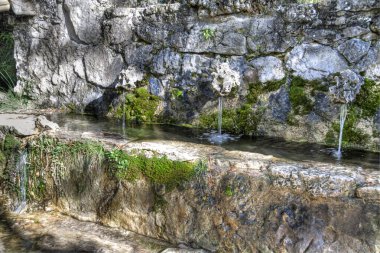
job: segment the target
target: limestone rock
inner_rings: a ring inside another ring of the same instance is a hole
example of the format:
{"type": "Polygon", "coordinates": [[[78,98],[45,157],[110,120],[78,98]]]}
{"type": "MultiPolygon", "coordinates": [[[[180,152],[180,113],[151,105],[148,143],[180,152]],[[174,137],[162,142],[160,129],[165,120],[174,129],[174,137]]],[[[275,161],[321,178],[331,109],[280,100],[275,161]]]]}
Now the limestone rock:
{"type": "Polygon", "coordinates": [[[249,33],[247,39],[247,45],[250,51],[259,53],[263,53],[284,52],[290,47],[290,39],[288,35],[285,30],[284,24],[282,20],[276,17],[268,16],[262,17],[256,17],[251,20],[249,33]]]}
{"type": "Polygon", "coordinates": [[[168,49],[163,49],[158,55],[153,58],[153,73],[159,74],[163,75],[164,74],[172,73],[180,70],[182,58],[181,58],[180,54],[177,53],[168,49]]]}
{"type": "Polygon", "coordinates": [[[110,87],[117,78],[121,71],[124,65],[122,56],[114,54],[111,50],[107,48],[102,46],[98,46],[90,49],[84,57],[85,69],[87,77],[89,82],[93,83],[102,87],[110,87]]]}
{"type": "Polygon", "coordinates": [[[165,91],[162,84],[160,80],[154,77],[150,77],[152,78],[149,78],[149,92],[154,95],[159,97],[164,98],[165,94],[165,91]]]}
{"type": "Polygon", "coordinates": [[[269,57],[262,57],[252,60],[249,64],[257,71],[258,75],[258,79],[261,83],[265,83],[267,82],[280,80],[284,78],[285,77],[285,73],[282,62],[281,60],[277,58],[272,56],[267,56],[269,57]]]}
{"type": "Polygon", "coordinates": [[[144,67],[149,66],[151,65],[154,54],[153,53],[153,46],[144,44],[133,43],[126,46],[125,49],[124,59],[128,66],[132,65],[142,70],[144,67]]]}
{"type": "Polygon", "coordinates": [[[37,133],[35,125],[36,117],[32,115],[16,114],[0,114],[0,127],[12,132],[19,136],[29,136],[33,135],[37,133]]]}
{"type": "Polygon", "coordinates": [[[218,66],[216,70],[212,74],[213,78],[212,85],[213,89],[220,95],[222,96],[224,95],[228,95],[234,87],[238,87],[241,83],[241,78],[240,73],[234,70],[233,70],[228,62],[224,62],[219,65],[218,66]]]}
{"type": "Polygon", "coordinates": [[[36,125],[37,127],[42,129],[43,130],[49,130],[56,131],[60,129],[59,125],[51,121],[47,120],[45,116],[44,116],[41,115],[36,118],[36,125]]]}
{"type": "Polygon", "coordinates": [[[182,69],[182,73],[185,75],[189,73],[194,73],[201,74],[203,70],[208,69],[211,67],[212,58],[207,57],[202,55],[194,54],[185,54],[183,58],[182,69]]]}
{"type": "Polygon", "coordinates": [[[374,9],[380,8],[380,4],[378,1],[374,0],[353,0],[349,1],[343,0],[338,0],[336,6],[336,10],[339,11],[345,10],[346,11],[366,11],[374,9]]]}
{"type": "Polygon", "coordinates": [[[227,55],[242,55],[246,54],[247,50],[246,43],[246,38],[244,35],[237,33],[229,33],[224,35],[222,40],[221,40],[220,44],[217,45],[214,51],[215,53],[227,55]]]}
{"type": "Polygon", "coordinates": [[[352,39],[342,44],[338,47],[338,49],[345,57],[350,63],[355,63],[359,61],[362,57],[366,55],[369,49],[371,44],[370,42],[366,42],[362,40],[358,39],[352,39]]]}
{"type": "Polygon", "coordinates": [[[12,12],[13,11],[15,15],[20,16],[33,16],[37,14],[36,9],[36,5],[33,1],[29,0],[11,0],[12,4],[11,3],[12,8],[12,12]]]}
{"type": "Polygon", "coordinates": [[[286,64],[289,69],[294,71],[296,75],[302,78],[307,80],[311,80],[320,79],[328,76],[328,75],[342,71],[348,68],[347,64],[343,57],[335,50],[330,47],[312,43],[310,44],[303,44],[295,47],[291,52],[287,54],[287,59],[286,64]]]}
{"type": "Polygon", "coordinates": [[[130,66],[126,69],[122,70],[120,74],[119,79],[121,79],[121,83],[119,83],[115,86],[118,87],[122,87],[129,90],[134,89],[138,86],[136,85],[143,80],[145,75],[144,74],[142,71],[134,66],[130,66]]]}
{"type": "Polygon", "coordinates": [[[270,117],[274,119],[279,122],[283,122],[282,123],[286,122],[288,115],[291,109],[291,105],[288,91],[287,91],[286,87],[283,86],[278,92],[270,95],[269,100],[269,107],[268,105],[269,110],[265,113],[270,113],[270,117]]]}
{"type": "Polygon", "coordinates": [[[68,0],[64,0],[64,10],[67,24],[72,39],[78,43],[89,44],[96,44],[100,43],[102,30],[101,29],[101,21],[103,14],[104,9],[98,1],[92,1],[88,2],[84,1],[68,0]]]}
{"type": "Polygon", "coordinates": [[[356,96],[360,91],[361,86],[364,84],[364,79],[358,74],[351,70],[347,70],[340,72],[340,75],[335,78],[337,84],[333,86],[330,87],[330,93],[334,95],[337,100],[344,103],[348,103],[354,101],[356,97],[356,96]]]}
{"type": "Polygon", "coordinates": [[[380,16],[377,16],[376,18],[375,16],[371,22],[370,28],[372,32],[379,34],[380,34],[380,16]]]}
{"type": "Polygon", "coordinates": [[[131,43],[133,35],[133,30],[132,32],[133,25],[131,20],[125,17],[121,18],[116,18],[109,20],[105,22],[106,30],[106,35],[105,35],[110,44],[123,44],[123,45],[131,43]]]}

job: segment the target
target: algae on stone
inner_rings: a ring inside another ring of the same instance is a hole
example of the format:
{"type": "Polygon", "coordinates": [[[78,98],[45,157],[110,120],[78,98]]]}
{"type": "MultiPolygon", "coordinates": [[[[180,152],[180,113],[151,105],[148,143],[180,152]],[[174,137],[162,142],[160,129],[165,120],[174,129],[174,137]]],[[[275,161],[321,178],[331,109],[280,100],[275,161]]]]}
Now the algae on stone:
{"type": "Polygon", "coordinates": [[[184,182],[189,180],[197,174],[197,165],[188,162],[174,161],[171,160],[166,157],[158,157],[154,156],[150,158],[147,157],[143,154],[138,154],[134,155],[128,154],[121,150],[115,149],[106,153],[112,169],[119,180],[124,180],[133,181],[143,176],[153,183],[160,185],[165,185],[169,190],[180,185],[184,182]]]}
{"type": "Polygon", "coordinates": [[[124,113],[126,118],[127,122],[136,123],[141,123],[146,122],[150,123],[152,122],[156,122],[157,118],[155,114],[157,108],[159,103],[159,99],[157,96],[150,94],[148,90],[144,86],[136,89],[132,92],[128,93],[121,99],[121,103],[114,109],[110,112],[117,118],[122,118],[124,113]]]}

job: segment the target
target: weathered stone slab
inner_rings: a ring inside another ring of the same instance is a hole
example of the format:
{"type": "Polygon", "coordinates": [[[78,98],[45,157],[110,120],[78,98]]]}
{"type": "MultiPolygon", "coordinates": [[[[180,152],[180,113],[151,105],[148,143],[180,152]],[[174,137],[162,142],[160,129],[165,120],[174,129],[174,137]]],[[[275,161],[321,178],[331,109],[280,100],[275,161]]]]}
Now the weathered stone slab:
{"type": "Polygon", "coordinates": [[[108,47],[98,46],[100,47],[95,47],[89,50],[84,57],[85,69],[88,80],[90,82],[103,87],[109,87],[116,80],[122,69],[124,65],[122,55],[116,55],[108,47]]]}
{"type": "Polygon", "coordinates": [[[0,127],[7,128],[11,131],[20,136],[28,136],[33,135],[37,133],[35,126],[36,117],[32,115],[14,114],[0,114],[0,127]]]}
{"type": "Polygon", "coordinates": [[[34,135],[40,132],[38,130],[51,130],[55,131],[59,129],[59,126],[55,123],[47,120],[45,116],[38,116],[23,114],[0,114],[0,128],[4,129],[18,136],[22,136],[22,137],[34,135]]]}
{"type": "Polygon", "coordinates": [[[345,57],[351,64],[354,63],[358,62],[362,57],[366,55],[371,45],[371,43],[370,42],[366,42],[362,40],[358,39],[352,39],[342,44],[338,47],[338,49],[345,57]]]}
{"type": "Polygon", "coordinates": [[[339,72],[348,68],[347,62],[345,60],[338,52],[330,47],[314,43],[309,44],[304,44],[297,46],[289,53],[287,55],[286,65],[290,70],[294,71],[295,75],[299,76],[307,80],[311,80],[320,79],[326,77],[331,74],[339,72]]]}
{"type": "Polygon", "coordinates": [[[11,2],[12,10],[16,16],[33,16],[37,14],[35,1],[34,2],[30,0],[12,0],[11,2]]]}
{"type": "Polygon", "coordinates": [[[272,56],[267,56],[269,57],[262,57],[252,60],[249,64],[257,71],[258,79],[259,82],[264,83],[272,81],[282,80],[285,76],[285,72],[283,66],[283,64],[281,60],[277,58],[272,56]]]}

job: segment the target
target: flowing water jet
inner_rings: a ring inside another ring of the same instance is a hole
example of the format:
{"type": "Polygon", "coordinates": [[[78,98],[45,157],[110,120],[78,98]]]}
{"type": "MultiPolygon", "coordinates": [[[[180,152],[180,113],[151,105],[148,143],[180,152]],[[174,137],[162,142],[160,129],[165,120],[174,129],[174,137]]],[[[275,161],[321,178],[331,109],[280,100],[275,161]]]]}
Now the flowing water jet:
{"type": "Polygon", "coordinates": [[[210,143],[215,144],[222,144],[228,141],[231,141],[236,140],[240,138],[240,136],[235,136],[225,133],[223,135],[222,131],[223,113],[223,98],[221,95],[218,99],[218,117],[217,122],[218,126],[217,132],[215,131],[211,131],[211,133],[206,133],[202,135],[201,139],[207,139],[210,143]]]}
{"type": "Polygon", "coordinates": [[[123,103],[122,108],[122,130],[124,136],[126,132],[126,117],[125,113],[126,115],[125,100],[125,90],[123,90],[122,98],[123,96],[122,103],[123,103]]]}
{"type": "Polygon", "coordinates": [[[342,156],[342,144],[343,134],[344,126],[347,115],[347,104],[342,104],[340,108],[340,129],[339,136],[338,149],[336,152],[336,156],[338,160],[340,160],[342,156]]]}
{"type": "Polygon", "coordinates": [[[27,164],[27,156],[28,154],[26,149],[21,152],[21,153],[18,161],[16,165],[16,170],[18,174],[19,178],[19,182],[20,196],[19,203],[15,210],[16,213],[20,213],[25,210],[27,203],[26,198],[26,194],[27,174],[27,168],[26,170],[27,164]]]}
{"type": "Polygon", "coordinates": [[[219,97],[218,100],[218,133],[221,137],[222,133],[222,120],[223,108],[223,104],[222,97],[219,97]]]}

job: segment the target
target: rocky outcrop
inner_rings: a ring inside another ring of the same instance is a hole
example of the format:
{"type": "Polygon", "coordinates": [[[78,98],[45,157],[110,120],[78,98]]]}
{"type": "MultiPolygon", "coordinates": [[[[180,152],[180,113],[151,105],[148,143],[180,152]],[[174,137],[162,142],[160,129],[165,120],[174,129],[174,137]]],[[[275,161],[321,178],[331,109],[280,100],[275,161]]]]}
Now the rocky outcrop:
{"type": "Polygon", "coordinates": [[[47,120],[45,116],[39,116],[20,114],[0,114],[0,129],[2,132],[6,132],[17,135],[22,137],[31,136],[39,133],[40,131],[49,130],[55,131],[59,129],[59,126],[55,123],[47,120]]]}
{"type": "MultiPolygon", "coordinates": [[[[335,252],[377,252],[380,233],[379,229],[380,211],[379,171],[358,167],[351,167],[313,162],[296,163],[264,155],[246,152],[228,151],[221,147],[170,141],[129,142],[122,139],[114,139],[98,133],[56,132],[52,135],[30,139],[28,148],[30,161],[29,199],[30,209],[43,206],[51,211],[51,206],[74,217],[88,221],[100,222],[108,226],[127,229],[143,235],[214,252],[325,252],[331,250],[335,252]],[[112,167],[109,160],[104,160],[99,150],[99,142],[93,143],[96,152],[86,151],[80,146],[91,141],[100,141],[107,150],[121,149],[130,154],[143,152],[145,159],[161,156],[171,160],[193,162],[204,161],[193,178],[179,183],[174,188],[154,181],[155,175],[120,178],[118,173],[127,173],[121,167],[112,167]],[[66,146],[76,149],[59,156],[66,146]],[[46,192],[35,186],[42,184],[46,192]],[[52,137],[60,139],[56,143],[52,137]],[[37,176],[44,175],[44,180],[37,176]]],[[[56,238],[57,243],[63,243],[63,239],[56,238]]],[[[95,225],[86,225],[82,230],[95,225]]]]}
{"type": "MultiPolygon", "coordinates": [[[[111,0],[99,1],[36,1],[16,0],[29,11],[14,11],[16,15],[28,16],[18,22],[14,31],[16,43],[15,55],[18,68],[18,83],[15,91],[29,96],[42,106],[68,107],[80,111],[86,110],[105,115],[113,107],[125,100],[117,90],[122,89],[130,91],[143,86],[162,100],[155,113],[161,121],[196,124],[201,116],[216,112],[217,96],[224,95],[230,107],[236,110],[244,106],[257,115],[266,115],[244,128],[234,127],[236,132],[270,135],[296,140],[303,136],[302,140],[323,143],[331,137],[338,119],[336,99],[330,97],[329,87],[336,85],[336,79],[343,73],[351,72],[370,83],[378,85],[380,80],[380,62],[379,21],[380,5],[378,1],[304,1],[232,1],[222,4],[218,1],[189,1],[164,3],[131,1],[123,3],[111,0]],[[282,110],[268,97],[273,97],[275,92],[290,98],[290,110],[284,110],[280,124],[272,112],[282,110]],[[296,96],[288,93],[301,92],[309,101],[303,113],[299,113],[296,96]],[[306,134],[311,131],[307,123],[312,117],[319,134],[306,134]],[[329,113],[329,117],[319,114],[322,108],[329,113]],[[243,129],[251,129],[248,133],[243,129]]],[[[362,137],[346,139],[344,143],[367,149],[378,149],[376,143],[379,139],[373,133],[375,114],[361,113],[350,127],[352,133],[364,127],[369,134],[362,143],[358,142],[362,137]]],[[[357,102],[355,111],[366,110],[364,105],[357,102]]],[[[357,84],[358,89],[365,97],[366,89],[357,84]]],[[[379,92],[376,88],[370,92],[376,97],[379,92]]],[[[380,103],[376,102],[370,108],[378,108],[380,103]]]]}

